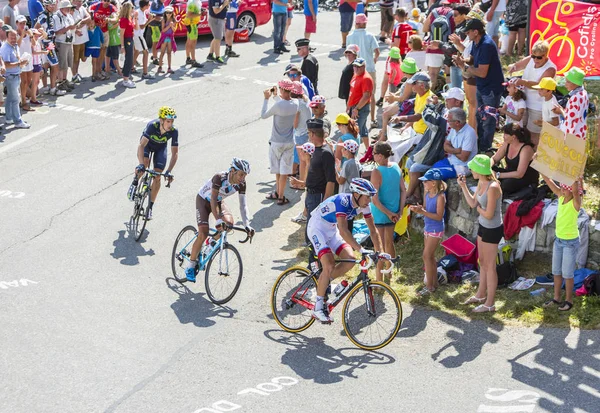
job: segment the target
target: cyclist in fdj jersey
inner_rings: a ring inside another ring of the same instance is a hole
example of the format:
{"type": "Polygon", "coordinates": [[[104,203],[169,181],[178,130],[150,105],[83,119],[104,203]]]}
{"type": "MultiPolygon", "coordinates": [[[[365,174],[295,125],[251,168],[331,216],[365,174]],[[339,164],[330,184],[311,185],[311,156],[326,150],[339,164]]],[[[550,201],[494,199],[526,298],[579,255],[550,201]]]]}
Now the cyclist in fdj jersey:
{"type": "MultiPolygon", "coordinates": [[[[136,168],[135,176],[128,192],[129,199],[133,200],[133,195],[138,184],[138,180],[149,166],[151,151],[153,154],[153,159],[154,171],[161,173],[165,168],[167,160],[168,141],[171,140],[171,159],[168,167],[165,173],[165,180],[170,182],[174,179],[171,173],[178,159],[178,131],[174,126],[174,121],[177,117],[174,109],[168,106],[164,106],[159,109],[158,118],[150,122],[146,127],[142,134],[137,151],[137,156],[139,164],[136,168]]],[[[161,185],[160,176],[156,176],[153,180],[151,188],[151,197],[149,205],[148,219],[152,219],[152,209],[161,185]]]]}
{"type": "Polygon", "coordinates": [[[373,252],[363,249],[353,237],[348,227],[347,221],[362,213],[368,226],[375,249],[381,252],[381,240],[374,224],[369,205],[371,198],[378,192],[368,180],[361,178],[354,178],[350,185],[350,193],[341,193],[330,197],[321,203],[311,214],[307,227],[307,234],[322,265],[322,271],[318,279],[316,303],[313,312],[313,317],[324,323],[333,321],[324,310],[324,299],[331,279],[334,279],[347,273],[355,264],[348,262],[335,263],[334,252],[342,259],[354,259],[353,249],[364,254],[373,252]]]}
{"type": "MultiPolygon", "coordinates": [[[[246,199],[246,177],[250,172],[250,164],[245,160],[234,157],[228,171],[219,172],[203,185],[196,197],[196,217],[198,228],[198,235],[193,245],[188,266],[185,271],[187,281],[196,282],[196,267],[199,253],[209,233],[209,217],[212,212],[216,222],[216,228],[221,231],[233,226],[234,222],[231,212],[223,201],[227,197],[232,195],[237,191],[239,195],[240,212],[245,230],[252,235],[255,231],[249,226],[248,217],[248,209],[246,199]]],[[[219,239],[219,232],[214,238],[219,239]]]]}

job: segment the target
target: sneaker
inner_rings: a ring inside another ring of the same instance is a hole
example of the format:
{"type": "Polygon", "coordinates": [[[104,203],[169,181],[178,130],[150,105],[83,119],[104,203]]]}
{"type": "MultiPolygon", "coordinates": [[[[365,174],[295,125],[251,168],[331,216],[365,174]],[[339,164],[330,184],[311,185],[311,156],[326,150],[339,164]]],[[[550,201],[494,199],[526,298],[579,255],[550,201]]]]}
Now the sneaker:
{"type": "Polygon", "coordinates": [[[286,46],[290,46],[291,45],[289,41],[287,40],[286,40],[282,43],[286,46]]]}
{"type": "Polygon", "coordinates": [[[189,56],[188,58],[187,56],[185,64],[187,65],[191,65],[193,61],[192,60],[189,56]]]}
{"type": "Polygon", "coordinates": [[[67,80],[64,81],[67,87],[72,90],[75,89],[76,85],[74,83],[70,82],[67,80]]]}
{"type": "Polygon", "coordinates": [[[169,67],[166,73],[169,74],[174,74],[175,72],[170,68],[169,67]]]}
{"type": "Polygon", "coordinates": [[[134,82],[130,80],[127,80],[122,82],[123,86],[127,88],[135,88],[136,86],[134,82]]]}
{"type": "Polygon", "coordinates": [[[382,107],[383,105],[383,97],[381,97],[377,100],[376,105],[378,107],[382,107]]]}
{"type": "Polygon", "coordinates": [[[273,53],[275,54],[279,54],[279,55],[283,54],[283,51],[280,49],[274,49],[273,53]]]}
{"type": "Polygon", "coordinates": [[[215,61],[215,58],[213,54],[211,53],[210,52],[207,56],[207,60],[210,61],[215,61]]]}
{"type": "Polygon", "coordinates": [[[127,193],[127,198],[131,201],[135,200],[134,199],[135,190],[136,190],[138,182],[133,182],[130,186],[127,193]]]}
{"type": "Polygon", "coordinates": [[[148,221],[153,219],[153,214],[152,209],[148,209],[147,218],[148,221]]]}
{"type": "Polygon", "coordinates": [[[81,75],[80,74],[76,74],[76,75],[72,77],[72,82],[77,83],[81,83],[82,79],[81,75]]]}
{"type": "Polygon", "coordinates": [[[45,86],[39,89],[39,93],[44,94],[49,94],[50,90],[50,86],[45,86]]]}
{"type": "Polygon", "coordinates": [[[63,96],[67,93],[66,92],[65,90],[61,90],[56,88],[51,88],[49,92],[51,96],[63,96]]]}
{"type": "Polygon", "coordinates": [[[192,68],[203,68],[204,66],[205,65],[197,62],[198,61],[193,60],[191,64],[192,68]]]}
{"type": "Polygon", "coordinates": [[[225,62],[221,56],[219,56],[215,58],[214,61],[219,64],[225,64],[225,62]]]}
{"type": "Polygon", "coordinates": [[[297,216],[292,218],[291,221],[294,222],[299,223],[303,223],[307,222],[307,217],[302,213],[304,212],[300,212],[297,216]]]}
{"type": "Polygon", "coordinates": [[[536,277],[536,283],[542,285],[554,285],[554,279],[552,274],[550,273],[547,274],[542,276],[540,276],[536,277]]]}
{"type": "Polygon", "coordinates": [[[312,317],[316,319],[322,323],[326,323],[328,324],[333,322],[333,319],[329,316],[325,314],[324,310],[320,309],[322,310],[316,310],[312,312],[312,317]]]}
{"type": "Polygon", "coordinates": [[[15,122],[12,120],[5,120],[5,125],[13,125],[15,122]]]}
{"type": "Polygon", "coordinates": [[[28,129],[30,128],[30,124],[27,123],[23,121],[22,121],[18,123],[13,126],[18,129],[28,129]]]}
{"type": "Polygon", "coordinates": [[[235,58],[240,57],[240,55],[234,51],[230,49],[227,54],[228,57],[235,58]]]}
{"type": "Polygon", "coordinates": [[[290,49],[287,49],[283,44],[280,48],[281,51],[286,53],[290,52],[290,49]]]}
{"type": "Polygon", "coordinates": [[[195,268],[191,267],[187,268],[185,270],[186,279],[191,282],[195,283],[196,281],[196,277],[195,268]]]}
{"type": "Polygon", "coordinates": [[[155,76],[149,73],[146,73],[141,76],[141,77],[143,80],[146,79],[155,79],[155,76]]]}
{"type": "Polygon", "coordinates": [[[65,82],[64,81],[59,83],[58,82],[57,89],[60,90],[65,91],[65,92],[69,90],[69,89],[65,82]]]}
{"type": "Polygon", "coordinates": [[[152,62],[154,65],[158,65],[159,63],[159,62],[158,58],[154,57],[152,57],[152,62]]]}
{"type": "Polygon", "coordinates": [[[134,68],[132,68],[131,71],[132,74],[138,74],[138,70],[134,68]]]}
{"type": "Polygon", "coordinates": [[[359,161],[361,163],[365,163],[373,161],[374,157],[373,152],[373,146],[369,146],[366,153],[365,154],[359,161]]]}

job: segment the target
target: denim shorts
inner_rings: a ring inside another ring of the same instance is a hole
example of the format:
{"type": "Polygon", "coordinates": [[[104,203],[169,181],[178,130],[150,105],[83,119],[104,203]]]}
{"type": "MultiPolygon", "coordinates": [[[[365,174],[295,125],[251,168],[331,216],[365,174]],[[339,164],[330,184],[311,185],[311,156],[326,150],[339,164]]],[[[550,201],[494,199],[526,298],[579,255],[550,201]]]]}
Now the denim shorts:
{"type": "Polygon", "coordinates": [[[352,29],[354,17],[354,12],[340,12],[341,23],[340,28],[341,26],[341,32],[344,33],[349,33],[352,29]]]}
{"type": "Polygon", "coordinates": [[[305,134],[300,136],[294,136],[294,142],[296,146],[294,146],[294,163],[299,164],[300,162],[297,146],[302,145],[307,142],[308,142],[308,133],[305,134]]]}
{"type": "Polygon", "coordinates": [[[492,21],[488,22],[486,26],[486,31],[488,35],[492,37],[497,36],[498,36],[499,32],[500,22],[501,17],[504,12],[500,11],[496,11],[493,16],[492,21]]]}
{"type": "Polygon", "coordinates": [[[574,277],[574,272],[576,268],[576,260],[577,250],[580,246],[580,242],[579,238],[568,240],[564,240],[556,237],[553,248],[552,263],[552,274],[569,279],[574,277]]]}
{"type": "Polygon", "coordinates": [[[407,161],[406,166],[406,168],[412,173],[424,173],[433,167],[431,165],[427,165],[414,162],[412,158],[411,158],[407,161]]]}

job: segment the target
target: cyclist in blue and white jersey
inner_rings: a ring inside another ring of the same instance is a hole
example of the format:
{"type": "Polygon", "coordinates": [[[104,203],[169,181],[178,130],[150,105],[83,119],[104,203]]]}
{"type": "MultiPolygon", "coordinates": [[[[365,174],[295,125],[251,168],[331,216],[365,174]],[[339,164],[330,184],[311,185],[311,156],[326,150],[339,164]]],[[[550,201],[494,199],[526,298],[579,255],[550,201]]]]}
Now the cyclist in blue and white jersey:
{"type": "Polygon", "coordinates": [[[313,317],[324,323],[333,321],[324,311],[324,300],[330,280],[346,274],[355,264],[348,262],[335,263],[334,253],[342,259],[354,259],[353,250],[366,254],[372,252],[362,248],[358,242],[354,239],[348,227],[347,221],[362,213],[370,231],[372,241],[376,250],[381,251],[381,239],[375,227],[369,206],[371,198],[378,192],[368,180],[361,178],[354,178],[350,185],[350,193],[342,193],[329,197],[311,212],[311,217],[307,225],[307,234],[322,265],[322,271],[319,276],[317,288],[317,298],[313,313],[313,317]]]}
{"type": "MultiPolygon", "coordinates": [[[[199,253],[209,233],[209,219],[211,212],[216,220],[216,228],[220,230],[234,225],[234,217],[223,200],[237,192],[239,195],[240,213],[244,227],[249,234],[253,234],[254,230],[249,225],[249,214],[246,199],[246,177],[250,172],[250,164],[245,160],[234,157],[228,171],[219,172],[204,184],[196,196],[196,217],[198,228],[198,234],[191,251],[190,260],[185,271],[187,281],[196,282],[196,267],[199,253]]],[[[219,239],[218,233],[215,239],[219,239]]]]}

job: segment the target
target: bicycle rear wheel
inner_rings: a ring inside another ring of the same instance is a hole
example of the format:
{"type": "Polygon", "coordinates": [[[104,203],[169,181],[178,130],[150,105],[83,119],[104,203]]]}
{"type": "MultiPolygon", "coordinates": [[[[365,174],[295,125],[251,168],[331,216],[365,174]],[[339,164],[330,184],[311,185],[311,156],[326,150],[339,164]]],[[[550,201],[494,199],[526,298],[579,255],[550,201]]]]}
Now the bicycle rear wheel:
{"type": "Polygon", "coordinates": [[[147,216],[149,207],[150,197],[150,189],[142,190],[138,206],[138,210],[137,215],[134,219],[133,226],[135,238],[136,242],[140,240],[144,232],[145,227],[147,223],[147,216]]]}
{"type": "Polygon", "coordinates": [[[174,244],[172,252],[172,272],[176,280],[180,281],[186,278],[185,269],[190,259],[193,243],[192,241],[197,237],[196,228],[190,225],[182,229],[178,235],[174,244]]]}
{"type": "Polygon", "coordinates": [[[358,284],[349,294],[344,304],[342,315],[344,331],[350,340],[357,346],[366,350],[377,350],[389,344],[399,331],[402,319],[402,309],[400,301],[396,293],[386,284],[376,281],[371,283],[365,288],[364,284],[358,284]],[[371,303],[372,311],[368,311],[367,300],[371,303]]]}
{"type": "Polygon", "coordinates": [[[205,274],[205,286],[208,297],[214,303],[220,305],[225,304],[233,298],[239,287],[242,279],[243,271],[243,267],[241,257],[236,248],[227,243],[220,249],[215,250],[206,267],[205,274]]]}
{"type": "Polygon", "coordinates": [[[303,331],[312,325],[315,320],[312,316],[311,312],[312,308],[303,304],[312,305],[317,295],[317,281],[316,277],[310,275],[309,271],[303,267],[296,266],[287,269],[279,275],[273,287],[271,295],[271,307],[274,318],[278,325],[286,331],[295,333],[303,331]]]}

